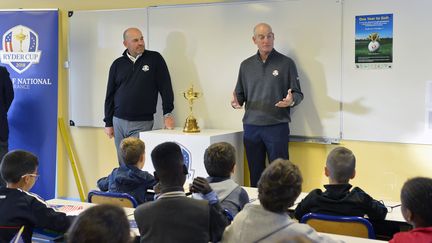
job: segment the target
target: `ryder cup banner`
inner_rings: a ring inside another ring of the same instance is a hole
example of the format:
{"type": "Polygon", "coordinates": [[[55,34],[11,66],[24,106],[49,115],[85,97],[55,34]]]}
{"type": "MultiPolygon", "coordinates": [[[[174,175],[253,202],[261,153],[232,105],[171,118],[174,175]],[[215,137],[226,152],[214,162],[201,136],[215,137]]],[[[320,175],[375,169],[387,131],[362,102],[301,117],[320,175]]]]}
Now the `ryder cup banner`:
{"type": "Polygon", "coordinates": [[[39,160],[38,173],[41,175],[32,190],[47,200],[55,197],[56,173],[56,158],[58,79],[58,10],[0,10],[0,36],[1,40],[0,59],[1,65],[8,69],[13,84],[15,96],[8,114],[10,132],[9,137],[9,150],[22,149],[30,151],[38,156],[39,160]]]}

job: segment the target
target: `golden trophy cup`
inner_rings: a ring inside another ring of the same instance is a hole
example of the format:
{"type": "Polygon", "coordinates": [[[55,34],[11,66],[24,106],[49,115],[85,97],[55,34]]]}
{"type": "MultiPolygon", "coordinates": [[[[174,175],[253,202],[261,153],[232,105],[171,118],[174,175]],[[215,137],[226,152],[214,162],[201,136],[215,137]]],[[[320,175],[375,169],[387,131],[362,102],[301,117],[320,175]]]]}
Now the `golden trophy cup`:
{"type": "Polygon", "coordinates": [[[22,31],[18,34],[14,35],[15,39],[19,41],[20,43],[20,48],[19,52],[23,52],[22,47],[22,43],[27,37],[28,36],[23,33],[23,29],[20,30],[22,31]]]}
{"type": "Polygon", "coordinates": [[[196,133],[200,132],[200,128],[198,126],[196,118],[193,115],[193,102],[200,97],[201,97],[202,93],[194,91],[193,86],[192,84],[191,86],[187,91],[183,92],[184,97],[187,101],[188,99],[190,113],[186,120],[184,127],[183,132],[188,133],[196,133]]]}

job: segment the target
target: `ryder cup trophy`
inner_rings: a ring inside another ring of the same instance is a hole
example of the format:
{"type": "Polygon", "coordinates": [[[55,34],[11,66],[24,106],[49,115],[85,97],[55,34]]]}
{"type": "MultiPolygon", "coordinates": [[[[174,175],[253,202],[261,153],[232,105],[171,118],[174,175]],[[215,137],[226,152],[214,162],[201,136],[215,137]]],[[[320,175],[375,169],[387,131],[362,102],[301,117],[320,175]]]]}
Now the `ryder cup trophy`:
{"type": "Polygon", "coordinates": [[[196,119],[193,115],[193,104],[194,100],[198,99],[202,94],[202,93],[194,91],[193,86],[192,84],[191,86],[187,91],[183,92],[184,97],[187,101],[188,100],[190,112],[189,115],[186,120],[184,127],[183,132],[188,133],[196,133],[200,132],[196,119]]]}

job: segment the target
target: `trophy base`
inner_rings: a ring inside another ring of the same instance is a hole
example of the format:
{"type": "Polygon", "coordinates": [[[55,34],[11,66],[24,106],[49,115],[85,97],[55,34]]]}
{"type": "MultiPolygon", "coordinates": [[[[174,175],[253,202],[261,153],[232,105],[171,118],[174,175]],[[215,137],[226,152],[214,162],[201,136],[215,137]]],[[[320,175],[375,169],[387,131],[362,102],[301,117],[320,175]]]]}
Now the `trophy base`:
{"type": "Polygon", "coordinates": [[[187,117],[184,127],[183,132],[188,133],[199,133],[200,131],[200,127],[199,129],[196,119],[192,116],[188,116],[190,117],[187,117]]]}

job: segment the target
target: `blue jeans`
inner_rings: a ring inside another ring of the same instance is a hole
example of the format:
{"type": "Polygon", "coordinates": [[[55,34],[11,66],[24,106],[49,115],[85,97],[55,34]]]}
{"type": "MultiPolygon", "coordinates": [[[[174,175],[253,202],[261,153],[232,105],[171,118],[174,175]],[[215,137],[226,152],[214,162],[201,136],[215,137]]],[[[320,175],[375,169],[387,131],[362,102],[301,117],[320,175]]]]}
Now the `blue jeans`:
{"type": "Polygon", "coordinates": [[[259,126],[244,124],[244,144],[249,167],[251,187],[256,187],[261,174],[265,170],[266,155],[270,163],[277,158],[289,159],[288,147],[289,137],[289,127],[288,123],[275,124],[277,125],[259,126]]]}
{"type": "Polygon", "coordinates": [[[113,117],[114,138],[117,151],[118,161],[120,166],[123,162],[124,163],[123,159],[121,155],[120,144],[123,139],[127,137],[135,137],[139,138],[139,134],[140,132],[152,130],[154,121],[130,121],[122,119],[115,117],[113,117]]]}

